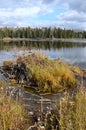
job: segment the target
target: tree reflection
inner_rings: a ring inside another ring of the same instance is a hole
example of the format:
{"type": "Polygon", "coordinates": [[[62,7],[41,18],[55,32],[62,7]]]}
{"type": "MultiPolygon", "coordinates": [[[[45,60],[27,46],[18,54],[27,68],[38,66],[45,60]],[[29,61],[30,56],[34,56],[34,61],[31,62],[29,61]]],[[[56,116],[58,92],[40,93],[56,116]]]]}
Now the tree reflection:
{"type": "Polygon", "coordinates": [[[78,42],[80,43],[76,42],[77,43],[71,42],[57,41],[18,41],[12,42],[14,41],[10,42],[6,42],[0,41],[0,50],[4,50],[8,49],[7,50],[15,48],[13,47],[19,48],[20,48],[20,49],[24,47],[24,48],[32,50],[32,49],[41,50],[39,49],[46,50],[55,50],[63,48],[67,48],[80,47],[85,47],[86,45],[86,43],[82,43],[78,42]]]}

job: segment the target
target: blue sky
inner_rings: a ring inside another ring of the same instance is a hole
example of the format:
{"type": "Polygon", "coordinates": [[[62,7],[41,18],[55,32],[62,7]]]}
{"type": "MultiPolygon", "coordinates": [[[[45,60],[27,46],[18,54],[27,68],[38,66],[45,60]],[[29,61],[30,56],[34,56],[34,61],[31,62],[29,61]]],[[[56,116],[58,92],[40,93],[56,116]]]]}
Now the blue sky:
{"type": "Polygon", "coordinates": [[[17,26],[21,27],[25,27],[29,26],[34,27],[58,27],[70,29],[82,29],[86,30],[86,0],[80,1],[82,0],[1,0],[0,3],[0,26],[3,27],[8,26],[13,27],[17,27],[17,26]]]}

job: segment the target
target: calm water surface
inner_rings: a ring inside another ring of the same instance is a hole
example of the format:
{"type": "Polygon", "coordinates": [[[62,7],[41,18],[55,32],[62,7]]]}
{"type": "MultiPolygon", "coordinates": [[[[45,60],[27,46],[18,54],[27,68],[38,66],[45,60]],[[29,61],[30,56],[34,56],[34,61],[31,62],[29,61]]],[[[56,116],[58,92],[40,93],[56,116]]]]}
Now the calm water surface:
{"type": "Polygon", "coordinates": [[[22,53],[24,51],[30,51],[28,50],[35,51],[39,51],[44,53],[48,55],[49,57],[54,58],[59,58],[70,63],[74,65],[79,65],[81,67],[86,69],[86,41],[84,40],[85,41],[81,40],[83,41],[65,41],[67,42],[61,41],[57,41],[53,42],[49,41],[32,41],[24,42],[26,41],[19,42],[21,41],[17,42],[12,42],[8,43],[4,42],[0,42],[0,64],[1,66],[4,60],[9,60],[13,59],[18,55],[22,53]]]}
{"type": "MultiPolygon", "coordinates": [[[[28,41],[30,42],[26,42],[22,41],[24,42],[9,42],[11,43],[0,42],[0,65],[2,65],[4,60],[11,60],[15,58],[17,57],[15,56],[21,55],[22,52],[31,51],[39,51],[44,53],[48,55],[49,57],[54,58],[59,58],[68,62],[74,65],[79,65],[81,67],[86,69],[86,42],[80,41],[75,41],[71,42],[69,41],[63,42],[65,41],[52,42],[46,41],[48,42],[37,42],[33,41],[35,42],[28,41]]],[[[27,105],[32,106],[27,108],[29,111],[36,110],[38,109],[36,108],[40,108],[41,105],[38,98],[42,99],[36,95],[29,93],[25,91],[24,95],[24,99],[25,98],[29,100],[24,100],[24,103],[27,105]],[[35,99],[37,100],[34,100],[35,99]]],[[[44,109],[50,108],[55,109],[56,106],[55,105],[57,101],[57,99],[59,99],[63,96],[61,95],[63,94],[59,93],[55,95],[46,96],[42,98],[45,98],[50,99],[51,101],[50,103],[46,102],[43,102],[43,105],[44,109]]],[[[0,79],[3,79],[3,77],[4,76],[0,75],[0,79]]]]}

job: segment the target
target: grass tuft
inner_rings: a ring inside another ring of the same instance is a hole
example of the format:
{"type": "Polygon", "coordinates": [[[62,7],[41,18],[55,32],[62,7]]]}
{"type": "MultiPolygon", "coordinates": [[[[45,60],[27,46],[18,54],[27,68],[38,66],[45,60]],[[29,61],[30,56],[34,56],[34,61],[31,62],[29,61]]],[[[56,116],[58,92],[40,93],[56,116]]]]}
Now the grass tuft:
{"type": "Polygon", "coordinates": [[[75,98],[72,99],[67,93],[66,95],[60,102],[60,110],[59,108],[60,112],[59,110],[60,120],[60,130],[85,130],[86,128],[86,92],[85,88],[80,88],[79,91],[77,91],[75,98]]]}

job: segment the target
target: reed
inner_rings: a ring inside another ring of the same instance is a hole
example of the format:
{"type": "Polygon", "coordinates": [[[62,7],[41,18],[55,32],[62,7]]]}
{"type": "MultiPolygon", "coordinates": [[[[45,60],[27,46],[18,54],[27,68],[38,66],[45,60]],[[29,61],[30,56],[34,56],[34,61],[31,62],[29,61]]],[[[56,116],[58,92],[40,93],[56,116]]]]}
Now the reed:
{"type": "Polygon", "coordinates": [[[5,83],[0,81],[0,88],[1,86],[0,93],[0,130],[18,130],[16,129],[21,130],[25,130],[29,123],[28,118],[29,120],[28,115],[23,106],[18,102],[12,99],[11,94],[10,96],[6,96],[3,92],[4,88],[2,87],[6,86],[3,84],[5,83]]]}
{"type": "Polygon", "coordinates": [[[86,128],[86,89],[82,87],[77,91],[77,92],[75,97],[73,98],[70,97],[69,94],[65,94],[67,95],[60,101],[60,109],[59,113],[60,117],[59,123],[60,121],[60,130],[85,130],[86,128]]]}

